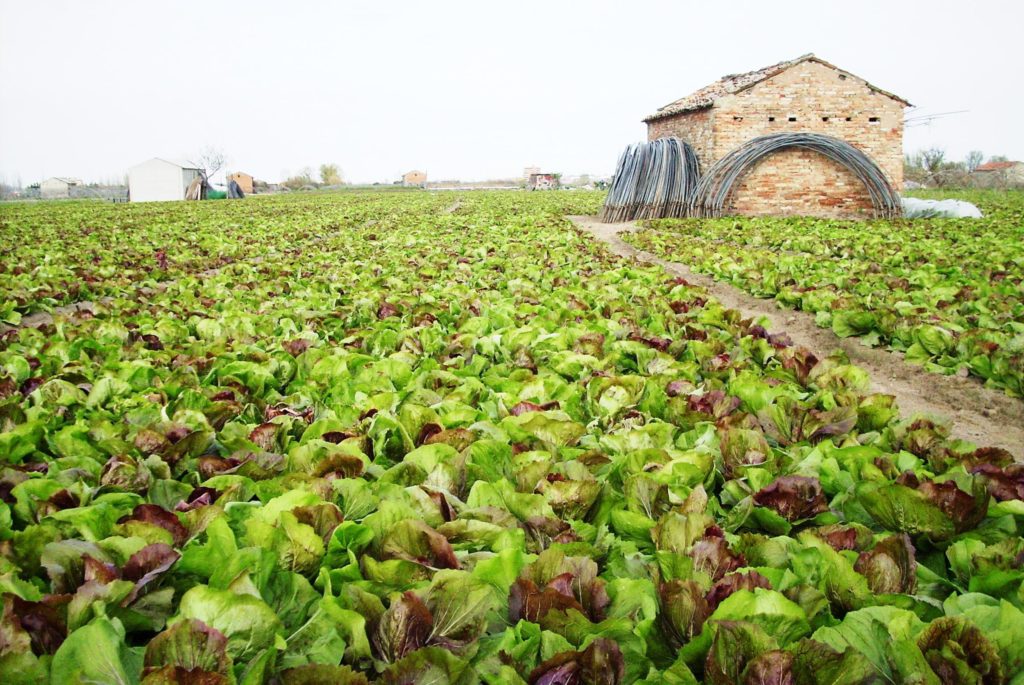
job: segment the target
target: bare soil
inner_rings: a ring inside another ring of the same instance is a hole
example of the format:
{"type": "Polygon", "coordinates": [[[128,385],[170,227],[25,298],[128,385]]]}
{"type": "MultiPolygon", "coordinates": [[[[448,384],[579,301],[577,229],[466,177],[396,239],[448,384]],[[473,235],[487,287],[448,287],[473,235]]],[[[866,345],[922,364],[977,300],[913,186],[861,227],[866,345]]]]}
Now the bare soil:
{"type": "Polygon", "coordinates": [[[769,323],[769,330],[786,332],[796,344],[806,347],[822,358],[834,349],[842,349],[853,363],[866,370],[871,377],[872,391],[895,396],[904,416],[919,414],[933,415],[952,420],[952,436],[980,445],[1001,447],[1012,453],[1018,461],[1024,461],[1024,402],[984,386],[974,378],[935,374],[904,360],[900,353],[884,349],[867,347],[853,338],[838,338],[831,330],[817,327],[813,315],[801,311],[781,309],[773,300],[756,298],[728,284],[716,281],[709,276],[693,272],[684,264],[665,260],[635,248],[621,239],[620,233],[641,230],[635,223],[603,224],[593,217],[569,216],[578,228],[600,240],[615,254],[662,267],[670,273],[705,288],[723,305],[739,311],[746,318],[766,318],[769,323]]]}

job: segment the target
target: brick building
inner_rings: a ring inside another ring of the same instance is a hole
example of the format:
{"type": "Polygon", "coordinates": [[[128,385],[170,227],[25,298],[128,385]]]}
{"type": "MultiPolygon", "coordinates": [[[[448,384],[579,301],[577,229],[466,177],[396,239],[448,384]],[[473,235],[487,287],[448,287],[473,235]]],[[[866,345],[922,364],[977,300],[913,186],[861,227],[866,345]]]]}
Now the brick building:
{"type": "MultiPolygon", "coordinates": [[[[903,111],[910,103],[810,54],[740,75],[730,75],[663,107],[643,120],[648,125],[648,140],[674,135],[691,144],[699,158],[702,173],[716,161],[748,140],[766,134],[785,132],[813,132],[839,138],[862,150],[880,167],[898,191],[903,185],[903,111]]],[[[849,217],[871,214],[872,204],[866,189],[850,171],[814,151],[787,148],[767,156],[735,185],[730,213],[748,215],[810,215],[832,217],[849,217]]]]}
{"type": "Polygon", "coordinates": [[[560,184],[559,175],[552,173],[547,173],[539,172],[537,173],[531,173],[527,181],[527,188],[530,190],[553,190],[559,188],[560,184]]]}
{"type": "Polygon", "coordinates": [[[402,186],[420,187],[424,187],[427,180],[427,175],[425,171],[413,170],[402,175],[402,186]]]}
{"type": "Polygon", "coordinates": [[[227,176],[229,181],[234,180],[239,186],[243,193],[247,195],[253,194],[254,190],[254,177],[242,171],[237,171],[227,176]]]}
{"type": "Polygon", "coordinates": [[[1016,161],[992,161],[978,166],[972,174],[972,180],[978,187],[995,188],[1024,187],[1024,162],[1016,161]]]}

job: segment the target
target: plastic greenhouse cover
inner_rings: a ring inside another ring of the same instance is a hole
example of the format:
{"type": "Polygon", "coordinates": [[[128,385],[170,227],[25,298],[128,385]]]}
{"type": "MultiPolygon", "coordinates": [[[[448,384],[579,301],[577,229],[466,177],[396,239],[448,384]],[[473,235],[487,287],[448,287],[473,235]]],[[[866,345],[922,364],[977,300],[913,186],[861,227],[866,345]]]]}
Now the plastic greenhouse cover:
{"type": "Polygon", "coordinates": [[[934,217],[949,218],[982,218],[982,214],[978,207],[971,203],[965,201],[949,199],[945,200],[934,200],[906,197],[901,199],[905,218],[930,218],[934,217]]]}

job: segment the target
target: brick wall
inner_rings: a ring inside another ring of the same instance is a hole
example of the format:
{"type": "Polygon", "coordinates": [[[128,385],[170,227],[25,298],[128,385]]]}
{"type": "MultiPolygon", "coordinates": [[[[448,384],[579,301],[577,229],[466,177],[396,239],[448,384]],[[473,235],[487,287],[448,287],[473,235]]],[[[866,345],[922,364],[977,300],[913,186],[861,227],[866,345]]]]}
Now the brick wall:
{"type": "Polygon", "coordinates": [[[709,108],[671,117],[668,117],[650,122],[648,126],[648,140],[652,141],[662,137],[675,136],[690,144],[698,158],[702,172],[714,161],[713,154],[714,145],[713,132],[713,109],[709,108]]]}
{"type": "Polygon", "coordinates": [[[876,162],[898,189],[903,187],[903,104],[869,88],[864,81],[812,61],[799,64],[746,90],[720,99],[715,103],[713,156],[718,159],[751,138],[776,132],[812,132],[825,134],[847,141],[862,150],[876,162]]]}
{"type": "MultiPolygon", "coordinates": [[[[648,129],[649,140],[665,135],[677,135],[698,150],[702,172],[717,160],[750,139],[774,132],[817,132],[847,141],[871,157],[899,191],[903,184],[903,103],[869,88],[865,81],[813,61],[805,61],[744,91],[719,98],[713,107],[650,122],[648,129]]],[[[854,216],[871,209],[870,198],[859,181],[839,165],[816,153],[787,151],[768,156],[737,188],[735,210],[745,214],[804,214],[826,216],[854,216]]]]}
{"type": "Polygon", "coordinates": [[[785,149],[767,156],[734,185],[728,214],[752,216],[777,215],[817,216],[835,218],[870,218],[873,208],[869,193],[854,174],[841,165],[813,151],[798,149],[785,149]]]}

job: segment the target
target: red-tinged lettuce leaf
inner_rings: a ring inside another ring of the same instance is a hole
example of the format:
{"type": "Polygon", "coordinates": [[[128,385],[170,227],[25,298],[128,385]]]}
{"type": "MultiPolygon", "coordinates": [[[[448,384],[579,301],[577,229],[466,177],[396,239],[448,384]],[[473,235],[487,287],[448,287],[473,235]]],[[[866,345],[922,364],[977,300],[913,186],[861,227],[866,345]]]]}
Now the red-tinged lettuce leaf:
{"type": "Polygon", "coordinates": [[[447,650],[439,647],[424,647],[413,652],[389,667],[374,681],[376,685],[423,685],[432,684],[471,685],[479,681],[470,665],[447,650]]]}
{"type": "MultiPolygon", "coordinates": [[[[228,639],[227,653],[236,663],[245,663],[257,657],[261,652],[275,644],[275,636],[284,629],[278,612],[261,599],[251,594],[240,594],[227,589],[219,589],[204,585],[195,585],[181,597],[177,620],[195,619],[224,635],[228,639]]],[[[288,617],[294,619],[294,613],[288,617]]]]}
{"type": "Polygon", "coordinates": [[[148,675],[155,671],[173,668],[178,676],[182,670],[187,673],[218,674],[226,677],[231,673],[232,662],[227,653],[228,640],[223,634],[198,620],[188,619],[179,622],[155,636],[147,645],[144,660],[144,673],[148,675]]]}
{"type": "Polygon", "coordinates": [[[357,672],[344,665],[309,664],[283,670],[280,675],[281,685],[370,685],[366,675],[357,672]]]}
{"type": "Polygon", "coordinates": [[[568,556],[556,547],[543,551],[534,562],[523,571],[521,577],[530,580],[538,587],[545,586],[561,594],[573,597],[582,609],[582,613],[597,623],[605,618],[605,610],[610,601],[606,589],[606,582],[598,576],[600,569],[597,563],[588,557],[576,556],[568,556]]]}
{"type": "Polygon", "coordinates": [[[918,490],[900,484],[880,485],[873,483],[865,483],[858,488],[858,500],[875,521],[886,530],[905,533],[913,537],[922,536],[934,541],[946,540],[956,535],[957,527],[947,514],[918,490]]]}
{"type": "Polygon", "coordinates": [[[981,447],[966,455],[962,455],[960,460],[966,467],[971,468],[978,466],[990,465],[1000,468],[1004,468],[1015,464],[1015,460],[1012,454],[1004,449],[996,447],[981,447]]]}
{"type": "Polygon", "coordinates": [[[88,555],[83,555],[84,573],[84,582],[94,581],[98,583],[105,584],[121,578],[121,572],[115,564],[100,561],[88,555]]]}
{"type": "Polygon", "coordinates": [[[828,411],[810,410],[804,419],[802,429],[802,434],[807,436],[808,440],[815,444],[827,438],[839,437],[848,433],[855,428],[857,420],[857,410],[853,407],[840,405],[828,411]]]}
{"type": "Polygon", "coordinates": [[[572,587],[572,573],[567,573],[554,578],[541,589],[532,580],[525,578],[518,578],[510,589],[509,602],[509,619],[513,624],[522,619],[538,623],[549,611],[575,609],[583,613],[583,607],[573,594],[572,587]]]}
{"type": "Polygon", "coordinates": [[[688,580],[674,580],[660,584],[658,588],[659,610],[658,618],[662,631],[672,646],[677,649],[684,645],[701,633],[704,623],[711,611],[704,593],[696,582],[688,580]]]}
{"type": "Polygon", "coordinates": [[[124,601],[125,606],[135,600],[146,586],[157,579],[165,573],[174,565],[181,555],[168,545],[161,543],[157,543],[145,546],[129,558],[122,570],[122,578],[135,583],[135,587],[124,601]]]}
{"type": "Polygon", "coordinates": [[[188,538],[188,531],[178,518],[176,514],[154,504],[143,503],[136,506],[131,515],[120,518],[117,523],[125,523],[129,521],[139,521],[157,526],[166,530],[172,535],[175,546],[182,546],[188,538]]]}
{"type": "Polygon", "coordinates": [[[713,584],[706,596],[709,611],[713,612],[722,601],[737,591],[742,589],[751,590],[756,588],[771,589],[771,582],[757,571],[749,571],[745,573],[729,573],[713,584]]]}
{"type": "MultiPolygon", "coordinates": [[[[700,395],[692,394],[687,396],[687,409],[691,412],[708,417],[704,420],[719,420],[731,414],[739,408],[742,400],[738,397],[729,395],[723,390],[710,390],[700,395]]],[[[670,385],[670,390],[674,389],[670,385]]]]}
{"type": "Polygon", "coordinates": [[[148,671],[141,680],[141,685],[230,685],[231,681],[227,675],[195,669],[190,670],[174,666],[164,666],[148,671]]]}
{"type": "Polygon", "coordinates": [[[395,599],[384,613],[373,631],[372,643],[379,658],[384,661],[393,663],[426,645],[433,625],[433,616],[424,602],[413,592],[407,591],[395,599]]]}
{"type": "Polygon", "coordinates": [[[1024,464],[1015,464],[999,467],[993,464],[982,464],[971,469],[971,473],[981,475],[984,479],[988,492],[998,501],[1020,500],[1024,501],[1024,464]]]}
{"type": "Polygon", "coordinates": [[[762,466],[774,461],[774,456],[762,432],[757,430],[734,428],[725,431],[721,438],[720,448],[723,460],[724,472],[727,479],[735,478],[741,475],[743,468],[751,466],[762,466]]]}
{"type": "Polygon", "coordinates": [[[978,627],[962,616],[939,618],[930,623],[918,636],[917,644],[931,668],[944,685],[959,685],[965,683],[977,683],[981,685],[1000,685],[1005,682],[1002,664],[997,650],[978,627]]]}
{"type": "Polygon", "coordinates": [[[541,412],[553,409],[558,409],[560,404],[556,401],[548,402],[542,404],[526,401],[521,401],[509,409],[509,413],[515,417],[528,412],[541,412]]]}
{"type": "Polygon", "coordinates": [[[801,385],[807,385],[810,377],[811,371],[817,366],[819,359],[808,349],[804,347],[789,347],[781,351],[779,355],[782,360],[783,368],[791,372],[796,381],[801,385]]]}
{"type": "Polygon", "coordinates": [[[105,490],[117,490],[144,494],[152,483],[152,474],[146,466],[134,458],[128,455],[113,455],[104,465],[100,477],[100,482],[105,490]]]}
{"type": "Polygon", "coordinates": [[[693,570],[706,573],[713,581],[717,581],[727,574],[746,565],[746,561],[741,553],[732,552],[724,538],[719,535],[707,535],[696,542],[686,554],[693,559],[693,570]]]}
{"type": "Polygon", "coordinates": [[[761,655],[778,649],[778,644],[758,625],[742,621],[721,621],[716,624],[715,635],[705,661],[704,669],[705,681],[709,685],[736,685],[744,682],[743,676],[747,666],[761,655]]]}
{"type": "Polygon", "coordinates": [[[434,568],[458,569],[460,565],[451,545],[445,537],[422,521],[410,519],[405,519],[394,525],[382,541],[381,554],[386,559],[403,559],[434,568]]]}
{"type": "Polygon", "coordinates": [[[477,436],[473,431],[463,428],[454,428],[435,432],[427,436],[423,439],[422,444],[426,445],[437,444],[445,444],[450,446],[460,452],[476,441],[477,436]]]}
{"type": "Polygon", "coordinates": [[[872,591],[877,594],[893,594],[898,593],[913,594],[917,586],[917,566],[913,544],[907,534],[889,536],[881,541],[870,550],[860,554],[854,567],[857,572],[865,576],[872,591]]]}
{"type": "Polygon", "coordinates": [[[247,439],[262,450],[269,452],[274,452],[278,448],[277,437],[283,427],[281,424],[268,422],[259,425],[252,430],[247,439]]]}
{"type": "Polygon", "coordinates": [[[569,651],[556,654],[536,667],[529,675],[528,680],[529,685],[618,685],[625,680],[625,663],[620,647],[613,640],[605,638],[596,638],[582,651],[569,651]]]}
{"type": "Polygon", "coordinates": [[[792,672],[793,656],[791,652],[779,650],[774,650],[762,653],[749,662],[744,672],[743,685],[795,685],[794,677],[792,672]]]}
{"type": "Polygon", "coordinates": [[[7,594],[3,596],[3,614],[0,618],[0,654],[14,652],[31,647],[31,651],[38,656],[55,653],[66,638],[68,631],[61,607],[69,599],[65,596],[49,596],[38,602],[24,600],[15,595],[7,594]]]}
{"type": "Polygon", "coordinates": [[[870,529],[860,524],[831,524],[811,530],[815,535],[826,542],[834,549],[838,551],[852,550],[861,551],[871,546],[873,542],[873,534],[870,529]]]}
{"type": "Polygon", "coordinates": [[[109,564],[112,560],[110,556],[93,543],[74,539],[47,543],[43,548],[39,558],[39,562],[50,578],[52,591],[56,594],[72,593],[85,581],[86,558],[109,564]]]}
{"type": "Polygon", "coordinates": [[[979,478],[973,481],[973,493],[964,492],[953,479],[942,482],[924,481],[916,489],[923,494],[953,521],[954,527],[957,532],[962,532],[976,528],[985,517],[987,513],[989,502],[988,490],[979,478]]]}
{"type": "Polygon", "coordinates": [[[325,544],[329,542],[335,529],[344,521],[344,516],[338,507],[331,503],[295,507],[292,511],[298,522],[308,525],[324,540],[325,544]]]}
{"type": "MultiPolygon", "coordinates": [[[[793,649],[792,671],[796,685],[805,683],[837,685],[872,685],[885,681],[868,659],[857,649],[849,648],[839,651],[821,642],[811,639],[803,639],[793,649]]],[[[928,685],[928,680],[922,680],[920,685],[928,685]]]]}
{"type": "Polygon", "coordinates": [[[788,521],[793,522],[809,519],[828,510],[828,505],[825,499],[821,485],[817,478],[793,475],[778,478],[752,496],[758,505],[772,509],[788,521]]]}

